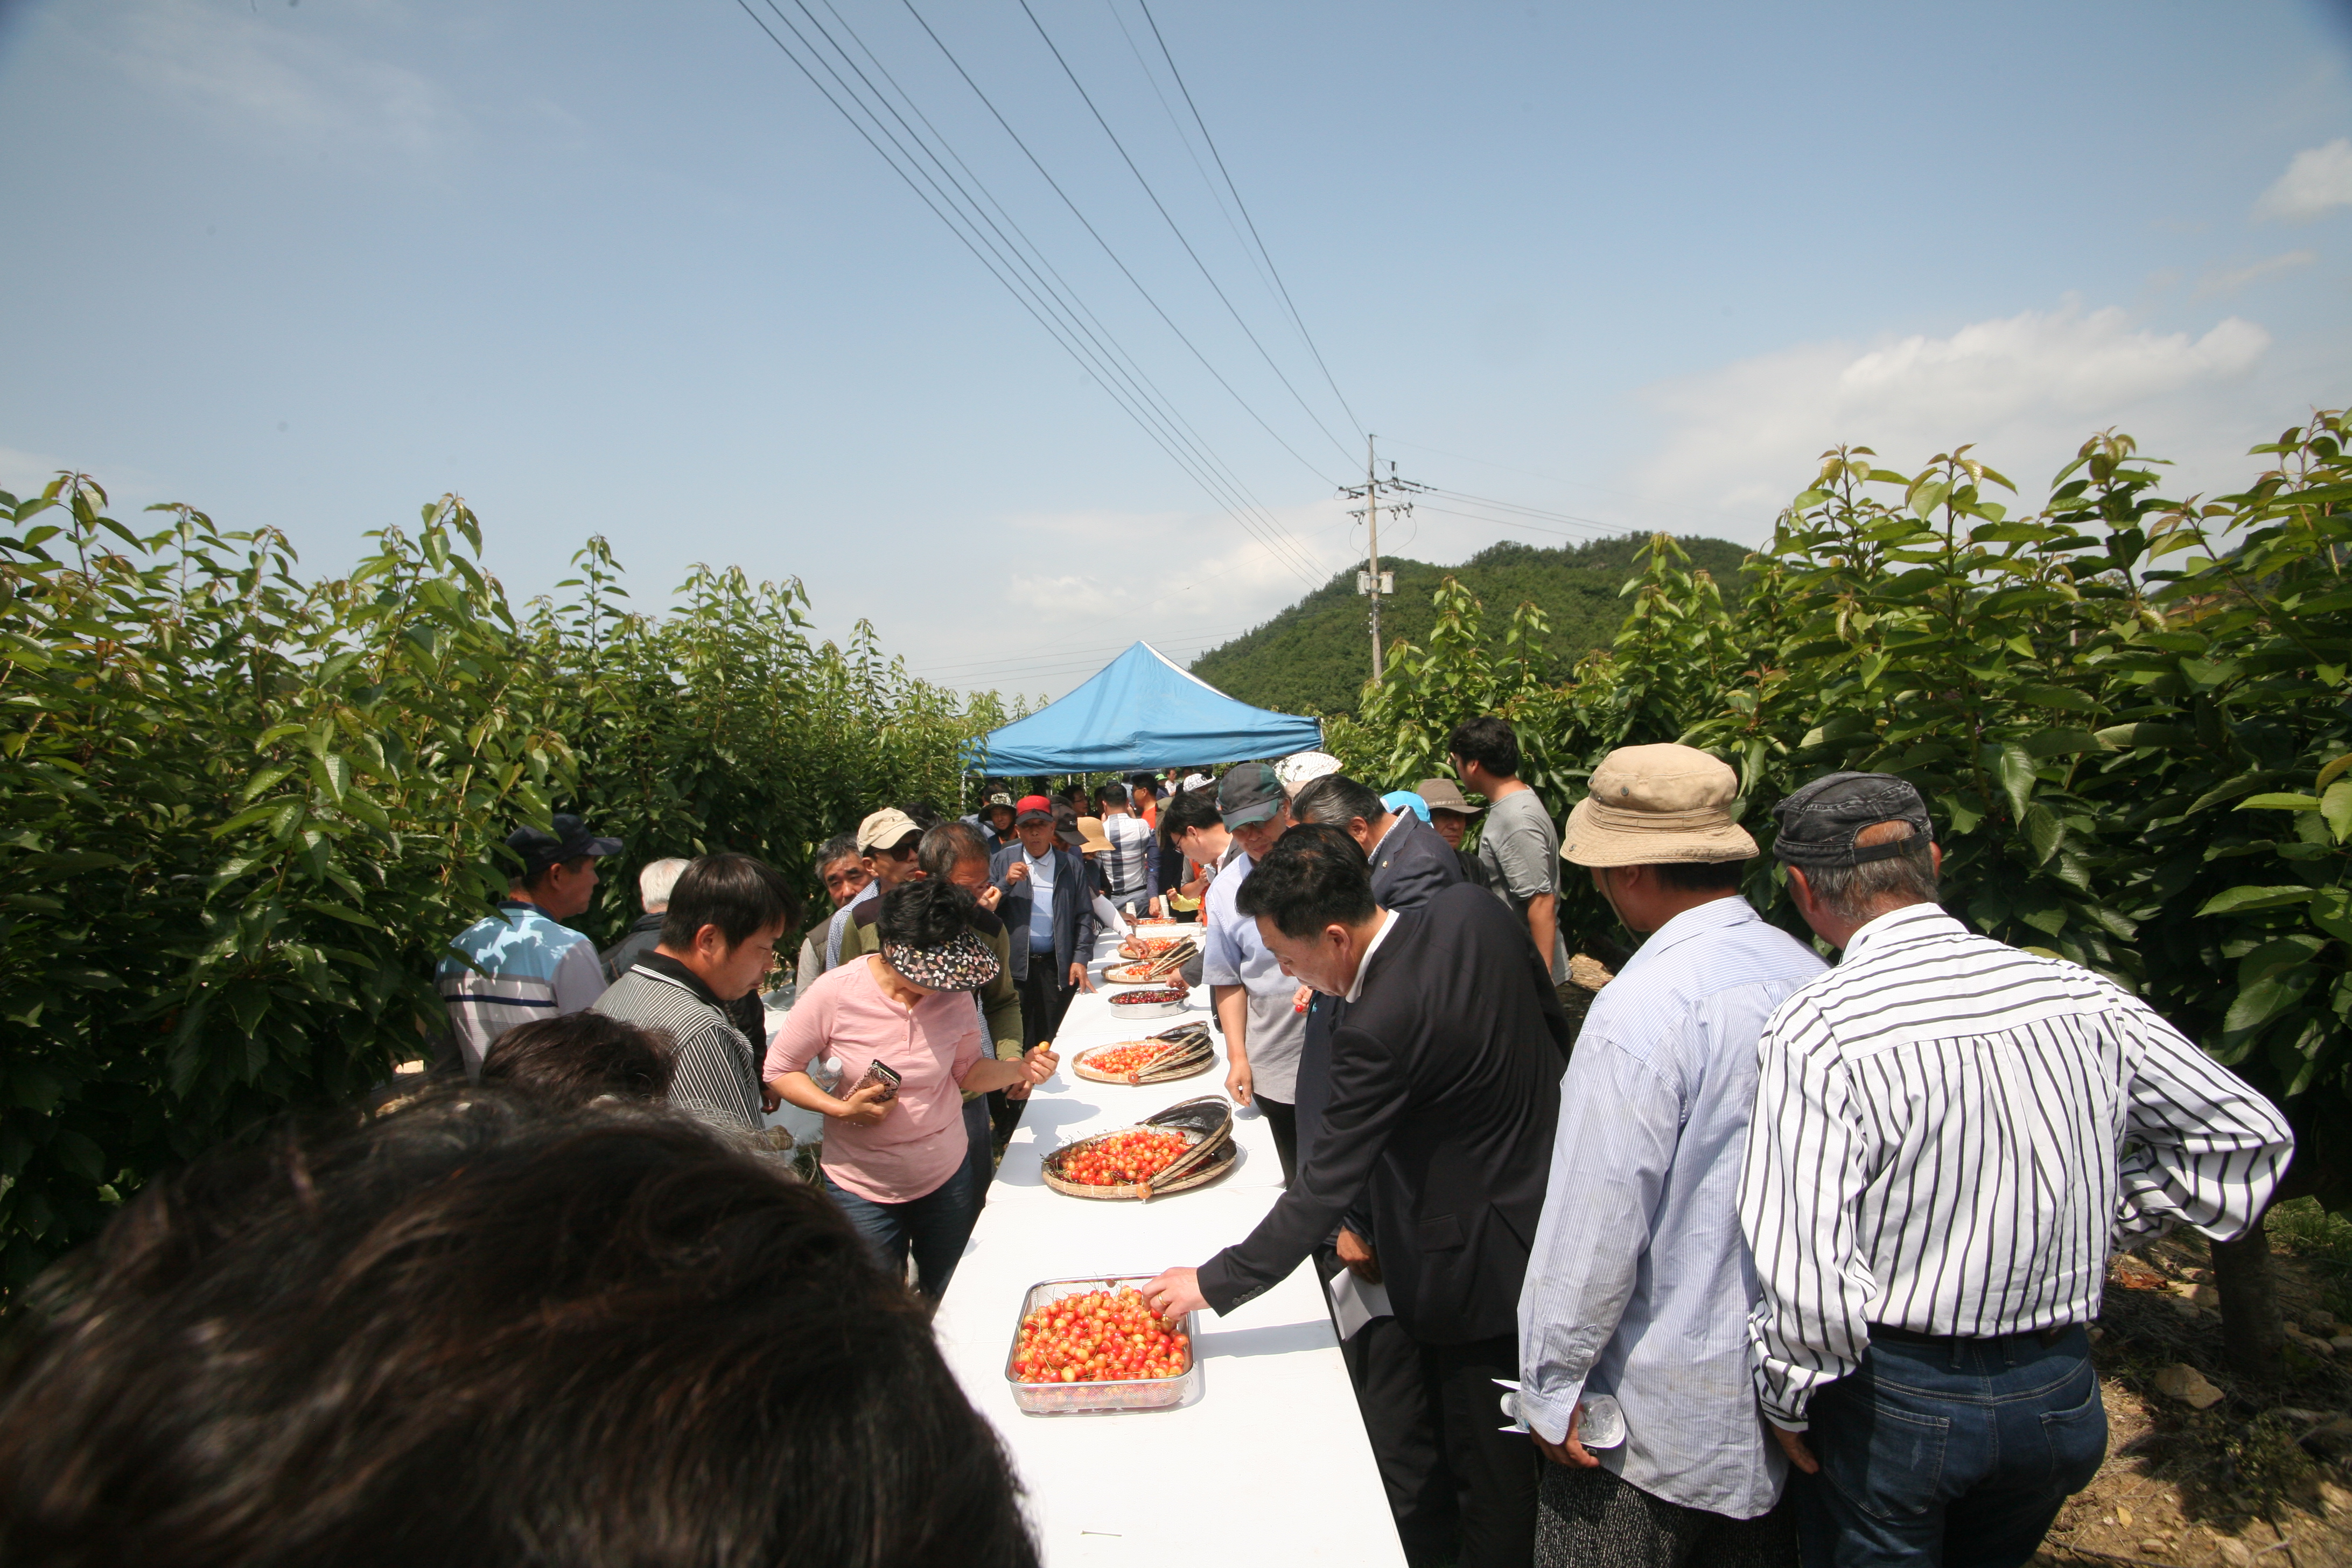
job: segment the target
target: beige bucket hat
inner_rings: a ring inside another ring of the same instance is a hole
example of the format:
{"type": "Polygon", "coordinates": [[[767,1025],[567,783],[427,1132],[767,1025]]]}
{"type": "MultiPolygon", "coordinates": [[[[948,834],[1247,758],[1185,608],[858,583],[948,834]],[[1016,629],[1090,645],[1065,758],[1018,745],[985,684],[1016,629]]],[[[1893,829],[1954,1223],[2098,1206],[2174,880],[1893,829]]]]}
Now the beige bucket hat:
{"type": "Polygon", "coordinates": [[[1717,862],[1754,858],[1759,851],[1752,837],[1730,817],[1727,808],[1738,795],[1738,779],[1729,765],[1696,749],[1673,742],[1620,748],[1608,754],[1591,776],[1590,795],[1571,810],[1560,850],[1561,858],[1584,867],[1604,867],[1684,862],[1717,862]]]}

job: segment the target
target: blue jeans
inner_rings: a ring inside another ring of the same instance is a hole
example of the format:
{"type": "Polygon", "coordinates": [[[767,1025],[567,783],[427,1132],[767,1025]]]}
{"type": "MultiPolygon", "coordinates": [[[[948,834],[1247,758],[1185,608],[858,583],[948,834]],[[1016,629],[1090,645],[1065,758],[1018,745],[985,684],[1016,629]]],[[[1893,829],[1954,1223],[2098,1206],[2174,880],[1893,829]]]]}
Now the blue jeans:
{"type": "Polygon", "coordinates": [[[827,1172],[824,1175],[824,1188],[867,1245],[877,1262],[894,1278],[903,1279],[911,1247],[920,1292],[934,1301],[943,1295],[974,1226],[978,1208],[969,1158],[940,1187],[905,1203],[878,1203],[839,1187],[827,1172]]]}
{"type": "Polygon", "coordinates": [[[2046,1347],[2033,1335],[1929,1344],[1875,1338],[1856,1372],[1819,1390],[1810,1403],[1808,1441],[1822,1469],[1796,1490],[1806,1568],[1878,1568],[1881,1564],[1922,1563],[1949,1568],[2012,1568],[2032,1559],[2065,1498],[2090,1483],[2104,1457],[2108,1428],[2085,1333],[2078,1325],[2046,1347]]]}

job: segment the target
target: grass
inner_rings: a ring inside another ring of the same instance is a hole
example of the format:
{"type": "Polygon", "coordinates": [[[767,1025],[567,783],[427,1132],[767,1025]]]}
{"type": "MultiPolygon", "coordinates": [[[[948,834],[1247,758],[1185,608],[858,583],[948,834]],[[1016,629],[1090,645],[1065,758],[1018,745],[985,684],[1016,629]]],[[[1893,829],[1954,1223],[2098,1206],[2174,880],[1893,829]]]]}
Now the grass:
{"type": "Polygon", "coordinates": [[[2352,1321],[2352,1218],[2327,1211],[2314,1198],[2304,1198],[2275,1205],[2266,1216],[2265,1228],[2274,1248],[2292,1253],[2312,1276],[2325,1304],[2339,1321],[2352,1321]]]}

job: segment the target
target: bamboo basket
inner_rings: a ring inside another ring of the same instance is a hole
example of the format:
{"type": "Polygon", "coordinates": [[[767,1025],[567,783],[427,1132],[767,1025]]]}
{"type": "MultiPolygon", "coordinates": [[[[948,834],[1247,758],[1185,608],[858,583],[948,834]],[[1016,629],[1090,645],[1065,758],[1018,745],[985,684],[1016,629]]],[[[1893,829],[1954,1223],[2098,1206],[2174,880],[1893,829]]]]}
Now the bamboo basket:
{"type": "Polygon", "coordinates": [[[1142,1129],[1180,1131],[1191,1142],[1188,1149],[1150,1183],[1096,1185],[1070,1181],[1058,1173],[1072,1154],[1100,1141],[1138,1128],[1127,1128],[1093,1135],[1058,1148],[1045,1157],[1040,1171],[1047,1186],[1066,1195],[1098,1200],[1142,1202],[1210,1184],[1227,1173],[1237,1162],[1238,1150],[1234,1142],[1232,1106],[1220,1097],[1210,1096],[1179,1103],[1138,1124],[1142,1129]]]}

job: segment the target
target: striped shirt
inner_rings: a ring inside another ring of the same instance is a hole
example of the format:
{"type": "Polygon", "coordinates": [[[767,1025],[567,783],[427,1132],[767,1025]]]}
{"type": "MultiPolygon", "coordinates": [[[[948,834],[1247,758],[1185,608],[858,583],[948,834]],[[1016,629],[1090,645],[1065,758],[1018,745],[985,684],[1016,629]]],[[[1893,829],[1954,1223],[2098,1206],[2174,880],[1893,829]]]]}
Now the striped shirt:
{"type": "Polygon", "coordinates": [[[2292,1152],[2292,1135],[2278,1111],[2134,997],[2084,969],[1978,936],[1931,903],[1884,913],[1855,931],[1838,967],[1801,988],[1772,1014],[1759,1040],[1759,1081],[1739,1197],[1742,1227],[1754,1254],[1760,1298],[1748,1323],[1759,1396],[1776,1425],[1801,1430],[1811,1393],[1858,1365],[1874,1322],[1931,1334],[1984,1338],[2089,1321],[2098,1310],[2112,1238],[2156,1233],[2181,1221],[2221,1240],[2242,1233],[2264,1206],[2292,1152]]]}
{"type": "Polygon", "coordinates": [[[1138,817],[1125,814],[1117,814],[1101,818],[1103,831],[1112,848],[1099,857],[1113,903],[1127,904],[1148,896],[1152,879],[1155,842],[1150,829],[1138,817]]]}
{"type": "Polygon", "coordinates": [[[674,1068],[667,1103],[722,1132],[737,1136],[759,1133],[763,1125],[758,1058],[751,1043],[731,1024],[714,994],[685,964],[657,952],[645,956],[595,1003],[593,1010],[631,1025],[668,1035],[675,1044],[674,1068]]]}

